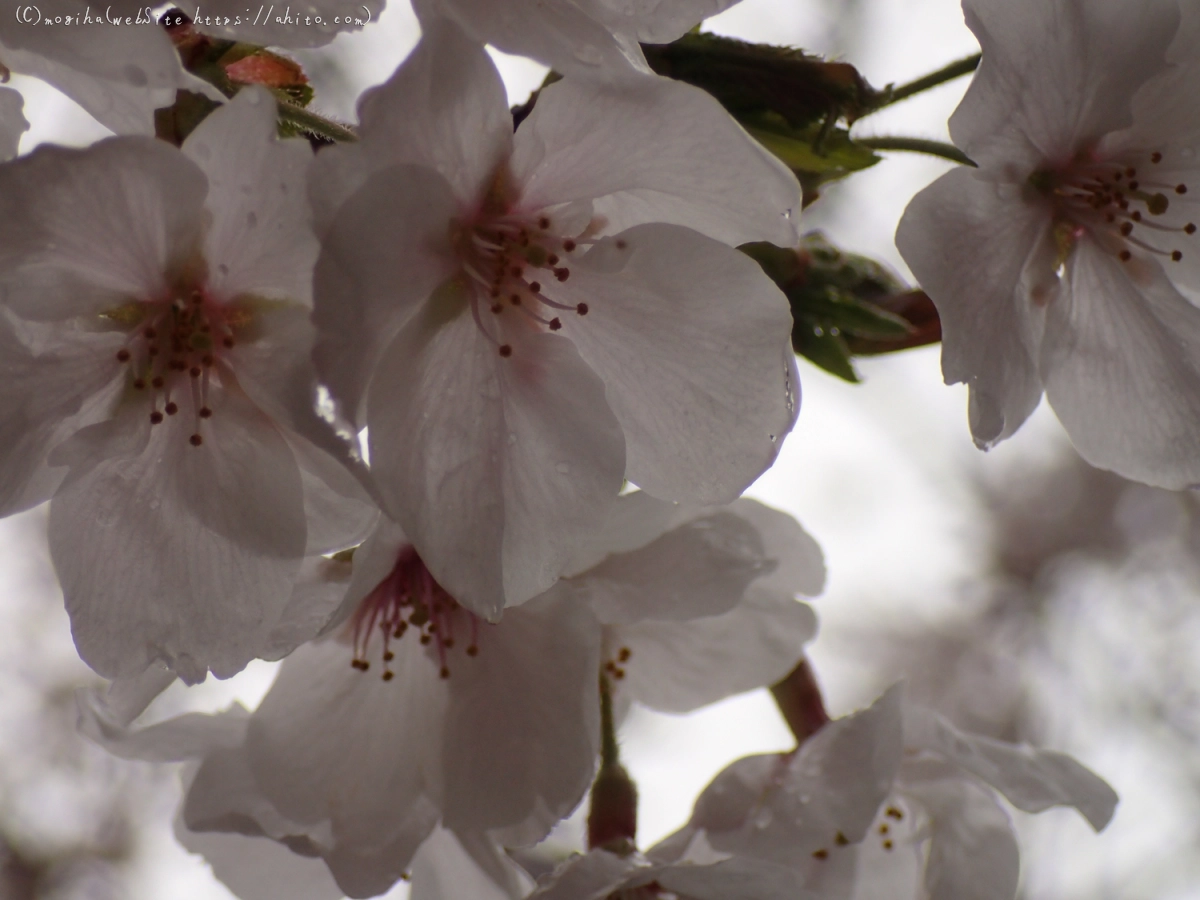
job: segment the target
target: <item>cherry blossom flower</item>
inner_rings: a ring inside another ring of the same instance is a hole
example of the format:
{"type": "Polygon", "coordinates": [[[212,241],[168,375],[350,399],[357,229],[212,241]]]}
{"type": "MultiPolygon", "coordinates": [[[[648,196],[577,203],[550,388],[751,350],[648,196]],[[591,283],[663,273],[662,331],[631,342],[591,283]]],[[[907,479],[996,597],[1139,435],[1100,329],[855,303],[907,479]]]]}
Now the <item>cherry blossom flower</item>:
{"type": "Polygon", "coordinates": [[[1197,27],[1180,28],[1178,3],[1150,2],[1132,19],[1122,3],[1067,0],[998,4],[964,0],[965,18],[983,46],[982,63],[950,126],[954,140],[979,166],[949,172],[914,198],[899,226],[896,245],[940,310],[943,327],[943,370],[947,382],[970,385],[970,427],[978,446],[986,448],[1014,433],[1045,394],[1081,454],[1093,464],[1154,485],[1176,488],[1200,482],[1200,311],[1200,241],[1197,237],[1200,135],[1200,109],[1194,102],[1197,27]]]}
{"type": "Polygon", "coordinates": [[[488,618],[549,588],[581,539],[600,526],[625,477],[657,497],[701,503],[731,502],[773,459],[797,412],[797,382],[789,344],[790,316],[784,297],[747,258],[726,246],[756,239],[793,243],[800,193],[793,177],[746,136],[709,96],[686,85],[646,76],[635,85],[599,86],[563,81],[546,89],[514,137],[502,83],[487,54],[446,21],[434,20],[416,49],[387,84],[363,97],[361,143],[321,153],[310,179],[323,246],[315,277],[318,369],[348,418],[369,428],[370,461],[386,507],[402,526],[437,580],[474,612],[488,618]]]}
{"type": "MultiPolygon", "coordinates": [[[[309,277],[317,246],[305,220],[304,175],[311,156],[306,143],[276,141],[273,100],[255,88],[206,120],[180,150],[141,136],[109,139],[82,151],[45,147],[0,168],[0,338],[6,377],[0,390],[0,511],[7,515],[51,497],[49,543],[81,657],[108,678],[128,677],[162,661],[187,681],[230,676],[260,654],[288,652],[274,643],[305,556],[343,548],[368,531],[377,513],[347,470],[301,431],[324,443],[313,406],[309,277]]],[[[307,634],[294,634],[292,646],[311,637],[323,621],[319,615],[307,634]]]]}
{"type": "Polygon", "coordinates": [[[185,71],[165,31],[154,25],[155,19],[147,16],[147,5],[124,0],[100,8],[83,0],[62,0],[44,8],[11,0],[0,2],[0,67],[44,80],[74,100],[101,123],[118,134],[154,134],[153,110],[173,104],[178,88],[210,93],[212,89],[185,71]],[[49,20],[48,16],[58,17],[58,25],[49,20]]]}
{"type": "Polygon", "coordinates": [[[661,844],[656,855],[661,861],[674,858],[701,834],[715,851],[789,866],[805,876],[808,890],[833,896],[926,896],[934,900],[964,897],[1009,900],[1015,895],[1018,871],[1017,847],[1010,820],[993,792],[1001,793],[1017,808],[1034,813],[1055,806],[1074,806],[1097,831],[1108,823],[1118,800],[1105,782],[1068,756],[961,733],[933,711],[906,704],[897,685],[864,711],[830,722],[789,755],[768,754],[739,759],[716,777],[698,800],[689,825],[661,844]]]}
{"type": "Polygon", "coordinates": [[[598,743],[601,647],[629,640],[636,606],[644,618],[671,625],[673,657],[654,662],[654,647],[645,637],[621,663],[629,672],[630,691],[677,710],[748,687],[747,676],[722,676],[715,687],[699,687],[695,673],[710,650],[693,634],[690,646],[680,637],[686,599],[696,616],[725,620],[703,632],[710,639],[732,635],[746,653],[728,664],[770,678],[792,666],[812,632],[812,612],[787,594],[788,608],[750,599],[763,623],[757,630],[739,623],[734,609],[758,592],[785,592],[781,578],[818,588],[824,575],[812,541],[788,518],[747,501],[732,509],[685,509],[635,494],[621,499],[619,520],[641,522],[636,534],[614,528],[621,540],[588,566],[491,625],[460,605],[433,577],[395,523],[384,521],[358,551],[341,618],[326,638],[302,646],[285,660],[270,691],[252,716],[236,709],[216,717],[188,717],[128,734],[125,729],[161,682],[119,686],[117,698],[84,707],[85,731],[120,755],[159,759],[204,757],[184,806],[183,823],[192,832],[230,831],[267,837],[325,861],[341,889],[355,897],[380,894],[411,868],[418,849],[437,828],[446,829],[493,882],[506,891],[506,870],[491,850],[534,843],[577,804],[592,780],[598,743]],[[641,670],[646,679],[662,673],[666,683],[652,691],[634,675],[641,670]],[[771,636],[755,647],[746,635],[754,631],[771,636]],[[604,627],[593,613],[626,624],[604,627]],[[673,664],[686,671],[672,678],[673,664]]]}
{"type": "Polygon", "coordinates": [[[491,44],[508,53],[530,57],[564,73],[586,74],[649,71],[638,42],[668,43],[680,37],[699,22],[735,4],[738,0],[677,0],[671,4],[639,0],[515,0],[501,5],[483,0],[419,0],[413,4],[427,19],[433,9],[457,23],[466,33],[479,42],[491,44]]]}
{"type": "Polygon", "coordinates": [[[23,113],[23,98],[18,92],[8,88],[0,88],[0,163],[16,157],[21,136],[29,128],[29,124],[25,119],[23,113]]]}

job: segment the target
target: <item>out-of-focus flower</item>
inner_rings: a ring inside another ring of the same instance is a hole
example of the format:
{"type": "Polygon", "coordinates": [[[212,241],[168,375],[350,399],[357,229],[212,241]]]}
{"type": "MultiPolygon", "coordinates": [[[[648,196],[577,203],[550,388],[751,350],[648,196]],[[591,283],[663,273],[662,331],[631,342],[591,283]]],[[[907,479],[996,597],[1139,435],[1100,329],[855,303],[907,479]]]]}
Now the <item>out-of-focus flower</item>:
{"type": "MultiPolygon", "coordinates": [[[[355,555],[355,571],[343,608],[346,618],[330,637],[302,646],[284,661],[274,685],[252,717],[235,710],[202,722],[194,716],[126,735],[122,727],[145,705],[121,700],[85,710],[85,730],[122,755],[156,758],[204,757],[182,813],[190,831],[235,831],[272,838],[303,854],[322,857],[342,889],[355,897],[382,893],[408,870],[419,847],[437,827],[446,828],[502,889],[505,867],[489,861],[489,848],[533,844],[576,805],[592,779],[599,742],[599,683],[602,643],[628,640],[637,618],[657,619],[677,637],[689,616],[737,621],[736,607],[750,599],[770,636],[758,647],[741,638],[742,655],[723,664],[772,679],[795,663],[812,631],[812,612],[788,595],[786,608],[767,608],[750,592],[780,592],[785,579],[818,586],[824,572],[814,571],[811,540],[788,518],[746,501],[739,508],[686,510],[636,494],[617,504],[638,528],[614,530],[614,545],[554,588],[489,624],[464,608],[436,582],[398,528],[386,520],[355,555]],[[602,626],[596,616],[623,624],[602,626]]],[[[749,686],[745,674],[723,676],[716,687],[697,688],[695,674],[709,650],[694,638],[661,644],[678,655],[653,662],[654,647],[647,640],[620,663],[628,668],[631,693],[683,710],[749,686]],[[646,689],[634,675],[638,666],[664,677],[664,685],[646,689]]],[[[710,627],[707,635],[737,633],[739,626],[710,627]]]]}
{"type": "Polygon", "coordinates": [[[970,386],[970,425],[977,444],[985,448],[1013,434],[1038,403],[1043,390],[1082,455],[1093,464],[1154,485],[1177,488],[1200,481],[1200,312],[1195,305],[1200,287],[1200,209],[1200,104],[1193,86],[1200,72],[1194,12],[1180,29],[1180,4],[1168,1],[1148,3],[1132,18],[1124,4],[1112,0],[996,3],[964,0],[966,18],[984,50],[980,69],[949,126],[954,140],[979,166],[951,171],[915,197],[899,226],[896,245],[939,309],[943,328],[943,370],[948,383],[965,382],[970,386]]]}
{"type": "Polygon", "coordinates": [[[905,705],[898,685],[864,711],[828,723],[790,755],[767,754],[740,759],[719,774],[698,799],[690,824],[659,846],[657,857],[669,860],[702,834],[716,852],[787,865],[804,875],[809,891],[835,897],[912,896],[943,900],[958,897],[1009,900],[1015,895],[1019,863],[1013,828],[993,789],[1023,811],[1038,812],[1054,806],[1075,806],[1097,831],[1107,824],[1118,800],[1104,781],[1068,756],[961,733],[933,711],[905,705]]]}
{"type": "Polygon", "coordinates": [[[514,0],[501,4],[484,0],[418,0],[413,5],[428,19],[435,11],[453,20],[476,41],[493,45],[506,52],[536,59],[563,73],[611,75],[649,70],[638,42],[668,43],[677,39],[702,20],[734,5],[738,0],[678,0],[668,3],[642,0],[514,0]]]}
{"type": "Polygon", "coordinates": [[[798,387],[788,340],[790,318],[785,299],[754,263],[728,246],[757,238],[793,243],[800,191],[793,177],[749,138],[708,95],[680,83],[645,75],[634,84],[602,87],[564,81],[547,88],[514,137],[502,83],[488,56],[453,25],[438,18],[392,79],[361,102],[362,142],[322,153],[311,179],[323,247],[315,279],[318,368],[348,417],[369,428],[370,459],[384,501],[438,581],[468,608],[488,618],[549,588],[584,537],[601,525],[625,477],[657,497],[703,503],[730,502],[773,460],[797,413],[798,387]]]}
{"type": "MultiPolygon", "coordinates": [[[[282,622],[305,556],[335,550],[362,537],[377,515],[351,475],[302,433],[322,439],[313,404],[309,278],[316,250],[304,206],[304,177],[311,155],[306,143],[275,140],[274,103],[265,91],[253,88],[205,121],[180,150],[142,137],[112,138],[83,151],[43,148],[0,169],[0,340],[5,376],[0,392],[0,511],[7,515],[51,497],[50,544],[80,654],[95,670],[110,678],[129,677],[160,661],[189,681],[232,675],[258,655],[287,653],[271,636],[282,628],[296,644],[313,636],[323,620],[306,613],[307,635],[282,622]]],[[[325,596],[326,617],[337,605],[325,596]]]]}
{"type": "Polygon", "coordinates": [[[0,163],[16,157],[21,136],[30,127],[23,114],[23,99],[20,93],[8,88],[0,88],[0,163]]]}
{"type": "Polygon", "coordinates": [[[144,3],[122,0],[100,8],[83,0],[67,0],[43,7],[11,0],[1,0],[0,5],[0,65],[18,73],[42,79],[67,95],[105,126],[119,134],[154,135],[154,109],[173,104],[178,88],[208,93],[207,87],[184,70],[169,38],[144,3]]]}

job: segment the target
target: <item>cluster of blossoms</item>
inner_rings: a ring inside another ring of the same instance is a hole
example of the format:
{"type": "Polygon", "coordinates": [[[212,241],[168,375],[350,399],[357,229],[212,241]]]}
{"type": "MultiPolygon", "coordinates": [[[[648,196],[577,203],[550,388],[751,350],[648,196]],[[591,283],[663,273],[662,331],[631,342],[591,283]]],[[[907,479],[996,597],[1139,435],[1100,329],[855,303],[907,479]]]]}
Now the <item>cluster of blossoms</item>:
{"type": "MultiPolygon", "coordinates": [[[[893,687],[867,710],[830,722],[803,653],[817,622],[798,595],[818,595],[826,575],[818,546],[790,517],[739,496],[773,461],[800,408],[789,301],[740,244],[798,245],[799,182],[704,90],[651,74],[639,42],[670,42],[731,1],[421,0],[422,40],[389,80],[360,97],[357,141],[323,149],[278,135],[276,97],[259,85],[228,99],[188,71],[159,28],[56,31],[25,27],[10,5],[0,17],[0,64],[54,83],[120,135],[78,151],[46,146],[13,160],[25,124],[18,95],[0,88],[0,515],[49,501],[49,543],[81,658],[113,684],[81,704],[81,729],[120,756],[188,763],[177,832],[245,900],[375,896],[411,877],[415,897],[574,900],[912,896],[1012,900],[1018,871],[1014,831],[996,793],[1026,812],[1072,805],[1098,830],[1111,818],[1117,798],[1101,780],[1067,757],[964,734],[893,687]],[[797,749],[740,760],[715,777],[682,830],[643,854],[636,849],[632,785],[616,757],[615,728],[634,703],[677,714],[772,684],[797,749]],[[169,684],[233,676],[254,659],[284,660],[260,706],[144,725],[138,717],[169,684]],[[515,861],[583,801],[593,783],[590,847],[535,880],[515,861]],[[485,43],[549,63],[559,72],[517,128],[485,43]],[[154,111],[190,89],[219,104],[179,145],[154,138],[154,111]]],[[[917,197],[901,224],[897,243],[942,314],[946,379],[970,383],[970,429],[983,447],[1013,434],[1046,391],[1080,450],[1093,463],[1170,487],[1200,482],[1200,341],[1192,180],[1200,126],[1187,85],[1200,64],[1200,14],[1171,0],[1155,0],[1132,26],[1118,0],[965,1],[984,60],[951,130],[977,168],[952,171],[917,197]]],[[[336,31],[252,23],[210,27],[213,37],[292,47],[326,43],[336,31]]],[[[336,8],[304,10],[331,24],[336,8]]]]}

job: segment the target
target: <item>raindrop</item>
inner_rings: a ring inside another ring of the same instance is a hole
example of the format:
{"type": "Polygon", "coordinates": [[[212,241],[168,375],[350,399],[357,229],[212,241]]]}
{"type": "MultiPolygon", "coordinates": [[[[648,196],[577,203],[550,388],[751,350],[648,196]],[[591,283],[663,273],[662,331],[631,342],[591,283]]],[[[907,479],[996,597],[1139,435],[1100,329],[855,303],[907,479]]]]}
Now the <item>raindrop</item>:
{"type": "Polygon", "coordinates": [[[764,830],[771,824],[773,817],[772,812],[768,809],[761,809],[755,816],[753,820],[753,827],[757,830],[764,830]]]}

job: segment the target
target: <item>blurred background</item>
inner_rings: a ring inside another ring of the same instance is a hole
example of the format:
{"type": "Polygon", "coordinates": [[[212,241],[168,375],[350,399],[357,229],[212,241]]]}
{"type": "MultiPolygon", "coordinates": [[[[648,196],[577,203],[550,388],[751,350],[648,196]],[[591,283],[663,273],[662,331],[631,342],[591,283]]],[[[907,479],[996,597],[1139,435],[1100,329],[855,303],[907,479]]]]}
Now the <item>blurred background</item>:
{"type": "MultiPolygon", "coordinates": [[[[942,386],[936,347],[859,361],[864,384],[849,385],[801,361],[802,410],[777,463],[749,493],[798,517],[825,549],[830,574],[827,591],[814,601],[823,628],[810,653],[832,716],[863,706],[895,680],[968,730],[1072,753],[1112,783],[1123,799],[1110,828],[1097,837],[1073,811],[1013,815],[1022,834],[1022,896],[1031,900],[1180,900],[1200,897],[1200,602],[1200,504],[1195,497],[1138,486],[1084,465],[1045,406],[1013,439],[985,456],[972,446],[966,429],[966,390],[942,386]]],[[[0,900],[193,900],[229,900],[203,860],[179,848],[170,832],[180,789],[173,769],[113,760],[75,735],[73,691],[97,680],[76,657],[45,543],[45,511],[41,508],[0,523],[0,900]]],[[[704,26],[719,33],[798,47],[853,63],[875,87],[907,81],[977,49],[954,0],[747,0],[704,26]]],[[[641,844],[648,846],[684,822],[697,792],[729,761],[749,753],[789,748],[789,737],[764,690],[682,718],[635,711],[623,734],[626,762],[641,787],[641,844]]],[[[933,159],[891,153],[882,163],[826,190],[804,219],[845,249],[875,257],[909,278],[891,240],[907,200],[950,165],[933,159]]],[[[379,23],[361,35],[340,37],[328,50],[298,54],[317,87],[317,109],[352,122],[358,91],[387,77],[418,37],[408,5],[397,0],[379,23]]],[[[966,88],[964,78],[862,120],[854,133],[948,139],[945,122],[966,88]]],[[[32,123],[23,151],[43,141],[85,145],[107,134],[69,101],[43,85],[15,76],[32,123]]],[[[233,680],[167,696],[159,712],[256,702],[269,685],[273,667],[258,663],[233,680]]],[[[515,104],[541,82],[543,68],[496,54],[515,104]]]]}

